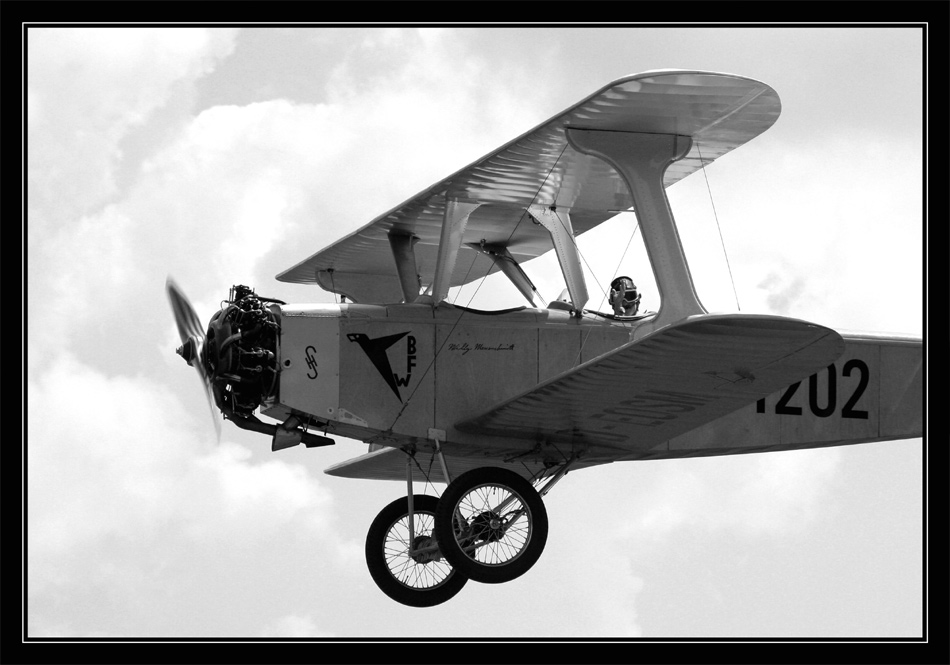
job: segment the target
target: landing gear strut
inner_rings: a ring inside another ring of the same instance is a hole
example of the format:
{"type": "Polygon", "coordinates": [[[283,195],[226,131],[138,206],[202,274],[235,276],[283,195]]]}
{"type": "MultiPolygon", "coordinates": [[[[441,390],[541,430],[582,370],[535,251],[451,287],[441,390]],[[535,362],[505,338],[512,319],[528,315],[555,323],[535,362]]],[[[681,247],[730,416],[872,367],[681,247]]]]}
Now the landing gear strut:
{"type": "MultiPolygon", "coordinates": [[[[409,606],[426,607],[443,603],[456,595],[470,578],[482,583],[503,583],[519,577],[534,565],[544,549],[548,531],[548,520],[542,497],[565,475],[575,458],[571,458],[553,474],[539,492],[521,475],[505,468],[485,467],[472,470],[451,481],[441,499],[412,493],[412,455],[407,453],[407,476],[408,496],[392,502],[378,514],[368,532],[365,549],[367,565],[374,580],[381,590],[396,601],[409,606]]],[[[436,448],[446,481],[451,480],[437,441],[436,448]]]]}

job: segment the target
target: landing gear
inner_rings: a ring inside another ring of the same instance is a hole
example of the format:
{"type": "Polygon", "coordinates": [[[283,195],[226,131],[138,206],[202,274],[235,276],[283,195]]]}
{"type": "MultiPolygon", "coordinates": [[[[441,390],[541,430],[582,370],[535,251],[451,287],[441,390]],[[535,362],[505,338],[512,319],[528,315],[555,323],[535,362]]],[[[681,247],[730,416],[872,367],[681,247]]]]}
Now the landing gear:
{"type": "Polygon", "coordinates": [[[371,576],[382,591],[396,602],[415,607],[429,607],[445,602],[458,593],[467,581],[467,577],[452,566],[442,555],[432,532],[439,499],[426,495],[413,495],[412,536],[410,543],[409,498],[405,497],[392,502],[379,513],[369,529],[365,548],[366,560],[371,576]]]}
{"type": "Polygon", "coordinates": [[[482,583],[503,583],[521,576],[537,561],[544,547],[548,531],[548,519],[541,497],[528,481],[513,471],[494,467],[483,467],[464,473],[452,482],[438,502],[435,515],[435,535],[443,555],[456,569],[467,577],[482,583]]]}

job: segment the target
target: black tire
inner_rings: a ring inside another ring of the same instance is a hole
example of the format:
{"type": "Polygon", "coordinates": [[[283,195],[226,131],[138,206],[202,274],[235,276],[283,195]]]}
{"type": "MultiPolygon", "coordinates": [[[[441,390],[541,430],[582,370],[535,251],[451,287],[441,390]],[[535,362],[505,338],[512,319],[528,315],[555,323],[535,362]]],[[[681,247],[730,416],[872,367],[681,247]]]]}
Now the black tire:
{"type": "Polygon", "coordinates": [[[539,558],[545,545],[548,531],[548,521],[543,501],[538,493],[527,480],[511,470],[494,467],[483,467],[464,473],[451,483],[439,501],[435,521],[435,532],[443,555],[455,568],[473,580],[484,583],[503,583],[516,578],[529,570],[539,558]],[[513,501],[499,512],[494,511],[500,503],[510,497],[513,501]],[[504,519],[515,519],[503,527],[504,519]]]}
{"type": "MultiPolygon", "coordinates": [[[[367,534],[365,552],[368,569],[377,586],[392,599],[405,605],[416,607],[430,607],[444,602],[456,595],[467,582],[467,578],[452,566],[437,552],[420,560],[409,555],[408,496],[391,502],[377,515],[367,534]]],[[[433,538],[433,529],[438,499],[427,495],[414,495],[414,531],[417,544],[424,538],[433,538]]]]}

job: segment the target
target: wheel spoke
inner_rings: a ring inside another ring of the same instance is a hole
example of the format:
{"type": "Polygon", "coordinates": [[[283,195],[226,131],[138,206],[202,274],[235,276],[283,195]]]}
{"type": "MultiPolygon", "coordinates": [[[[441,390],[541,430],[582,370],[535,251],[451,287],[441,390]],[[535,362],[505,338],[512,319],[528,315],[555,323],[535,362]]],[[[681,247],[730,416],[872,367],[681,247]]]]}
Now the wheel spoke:
{"type": "Polygon", "coordinates": [[[441,552],[448,562],[472,580],[489,583],[502,583],[518,577],[532,567],[543,550],[547,535],[547,516],[541,497],[528,481],[511,470],[493,467],[484,467],[468,471],[452,481],[437,505],[435,528],[441,552]]]}
{"type": "Polygon", "coordinates": [[[445,602],[456,595],[467,582],[468,577],[458,571],[444,556],[434,534],[435,520],[438,498],[427,495],[413,495],[413,527],[410,533],[408,498],[397,499],[381,510],[368,531],[365,547],[365,556],[370,573],[380,590],[397,602],[414,607],[430,607],[445,602]]]}
{"type": "Polygon", "coordinates": [[[518,557],[526,547],[531,535],[529,512],[521,497],[509,489],[499,485],[489,484],[475,487],[460,498],[456,510],[459,521],[456,530],[456,536],[463,551],[480,563],[486,565],[503,565],[518,557]]]}
{"type": "MultiPolygon", "coordinates": [[[[453,570],[445,561],[433,560],[422,563],[414,559],[410,553],[412,544],[409,535],[408,516],[404,516],[391,526],[384,543],[384,556],[386,564],[394,578],[407,586],[418,589],[426,589],[439,586],[450,576],[453,570]]],[[[431,536],[435,516],[429,514],[416,513],[414,521],[416,536],[431,536]]]]}

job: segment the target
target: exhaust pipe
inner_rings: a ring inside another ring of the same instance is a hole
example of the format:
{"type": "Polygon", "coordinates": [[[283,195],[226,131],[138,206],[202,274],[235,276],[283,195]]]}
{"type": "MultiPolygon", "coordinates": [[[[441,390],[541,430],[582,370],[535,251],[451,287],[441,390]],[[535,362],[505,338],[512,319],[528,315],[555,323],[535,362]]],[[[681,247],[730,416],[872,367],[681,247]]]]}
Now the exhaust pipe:
{"type": "Polygon", "coordinates": [[[309,448],[334,445],[335,441],[330,438],[297,429],[301,423],[299,418],[292,416],[281,425],[277,425],[265,423],[252,416],[236,416],[233,411],[225,411],[225,417],[242,429],[272,435],[272,452],[292,447],[302,443],[309,448]]]}

